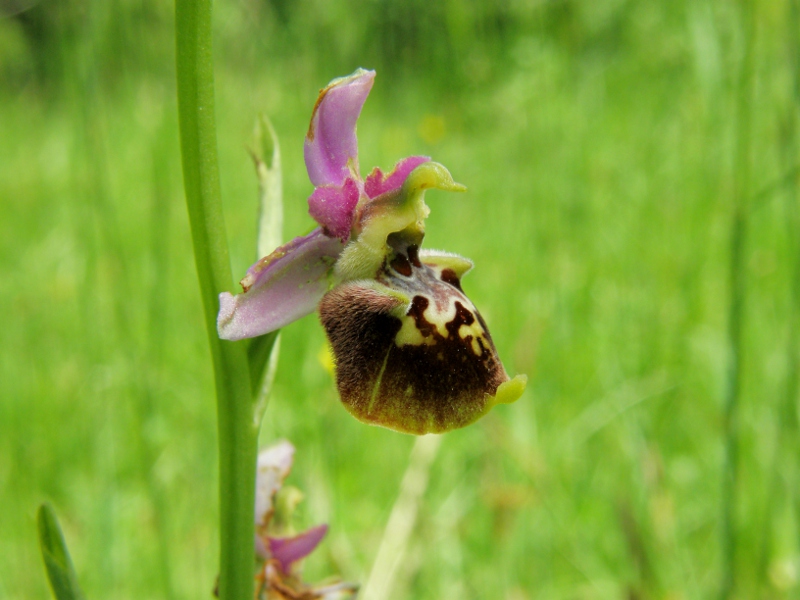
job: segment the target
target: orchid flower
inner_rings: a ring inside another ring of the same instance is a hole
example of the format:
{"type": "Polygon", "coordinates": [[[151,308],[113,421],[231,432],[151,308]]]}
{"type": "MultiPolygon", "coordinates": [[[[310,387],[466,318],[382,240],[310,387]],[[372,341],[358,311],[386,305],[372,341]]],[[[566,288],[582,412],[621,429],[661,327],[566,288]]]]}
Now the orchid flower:
{"type": "Polygon", "coordinates": [[[310,587],[301,580],[297,564],[317,547],[329,529],[325,524],[313,527],[297,535],[292,535],[286,526],[301,495],[297,490],[294,501],[281,503],[277,500],[285,479],[291,470],[295,448],[290,442],[284,440],[260,451],[257,462],[255,512],[255,553],[260,564],[257,575],[256,600],[275,600],[291,599],[304,600],[341,600],[355,597],[358,586],[349,583],[339,582],[310,587]]]}
{"type": "Polygon", "coordinates": [[[310,214],[320,225],[309,234],[292,240],[252,265],[241,282],[242,294],[221,293],[218,329],[221,339],[234,340],[258,336],[275,330],[319,308],[320,317],[335,356],[338,392],[346,408],[361,421],[415,434],[437,433],[465,426],[489,411],[497,403],[511,403],[521,396],[527,380],[523,374],[509,380],[484,321],[461,287],[460,278],[473,267],[471,261],[455,254],[421,249],[429,209],[424,200],[425,190],[466,191],[443,166],[422,155],[402,159],[386,175],[377,167],[363,180],[358,163],[356,124],[376,73],[360,69],[349,76],[334,80],[320,92],[305,140],[304,153],[308,175],[315,188],[308,200],[310,214]]]}

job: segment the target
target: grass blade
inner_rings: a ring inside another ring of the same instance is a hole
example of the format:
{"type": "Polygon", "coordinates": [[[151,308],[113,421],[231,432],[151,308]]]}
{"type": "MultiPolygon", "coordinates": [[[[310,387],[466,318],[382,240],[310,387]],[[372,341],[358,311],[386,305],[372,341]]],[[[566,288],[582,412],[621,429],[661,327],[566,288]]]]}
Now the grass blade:
{"type": "Polygon", "coordinates": [[[83,600],[85,596],[79,586],[72,562],[57,519],[53,510],[48,504],[42,504],[39,509],[37,518],[40,547],[53,594],[57,600],[83,600]]]}
{"type": "Polygon", "coordinates": [[[743,0],[741,10],[744,48],[738,75],[736,106],[736,137],[732,219],[730,243],[729,282],[730,303],[728,317],[728,340],[730,351],[727,388],[725,393],[723,414],[724,440],[724,459],[721,500],[722,508],[722,566],[720,596],[723,600],[732,597],[736,588],[736,568],[738,539],[735,515],[738,498],[739,438],[739,408],[742,388],[743,346],[743,325],[746,288],[746,273],[745,254],[748,213],[746,203],[750,186],[750,149],[751,105],[755,19],[753,3],[749,0],[743,0]]]}

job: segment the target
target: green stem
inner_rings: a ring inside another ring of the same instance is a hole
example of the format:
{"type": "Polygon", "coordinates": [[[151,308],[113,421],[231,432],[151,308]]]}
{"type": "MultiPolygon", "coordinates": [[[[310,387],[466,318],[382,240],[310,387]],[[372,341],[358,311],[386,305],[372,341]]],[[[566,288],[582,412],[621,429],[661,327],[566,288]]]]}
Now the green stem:
{"type": "Polygon", "coordinates": [[[219,597],[223,600],[244,600],[253,596],[254,582],[253,520],[255,469],[258,428],[254,422],[249,369],[245,342],[222,342],[215,331],[219,292],[231,288],[232,279],[220,197],[214,114],[214,89],[211,22],[212,0],[176,0],[177,77],[180,131],[185,189],[198,274],[215,375],[218,407],[220,511],[220,564],[219,597]]]}

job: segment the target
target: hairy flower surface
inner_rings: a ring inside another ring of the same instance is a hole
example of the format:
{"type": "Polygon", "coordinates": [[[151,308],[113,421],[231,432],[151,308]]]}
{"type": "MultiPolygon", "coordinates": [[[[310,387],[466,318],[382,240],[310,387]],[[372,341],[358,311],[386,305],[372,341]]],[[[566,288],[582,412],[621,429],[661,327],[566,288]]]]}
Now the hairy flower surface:
{"type": "Polygon", "coordinates": [[[360,69],[349,76],[336,79],[320,92],[305,140],[304,153],[308,175],[315,188],[308,200],[310,213],[320,226],[304,237],[296,238],[253,265],[242,280],[242,294],[221,293],[218,329],[222,339],[237,340],[271,332],[318,308],[335,356],[337,385],[344,407],[362,421],[413,434],[437,433],[464,426],[488,412],[495,404],[514,402],[523,393],[527,379],[523,374],[509,380],[483,318],[461,288],[461,278],[473,265],[468,259],[446,252],[421,250],[429,209],[424,200],[425,190],[464,191],[445,167],[421,155],[401,159],[388,174],[376,167],[364,180],[359,172],[356,124],[376,73],[360,69]]]}

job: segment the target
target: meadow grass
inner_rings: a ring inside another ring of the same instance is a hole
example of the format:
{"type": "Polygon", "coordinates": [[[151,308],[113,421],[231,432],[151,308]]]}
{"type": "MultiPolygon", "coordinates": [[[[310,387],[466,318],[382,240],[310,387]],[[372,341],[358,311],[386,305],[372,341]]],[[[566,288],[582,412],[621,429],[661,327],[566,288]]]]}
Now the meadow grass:
{"type": "MultiPolygon", "coordinates": [[[[521,400],[441,439],[390,598],[637,598],[794,597],[800,592],[800,504],[797,452],[798,205],[797,2],[756,3],[748,26],[737,4],[709,2],[568,2],[463,8],[448,2],[427,12],[380,12],[392,3],[372,2],[364,12],[317,3],[217,3],[217,118],[222,190],[234,277],[242,276],[255,257],[257,182],[247,150],[259,112],[269,114],[281,141],[287,237],[312,228],[304,200],[311,191],[302,162],[302,142],[318,87],[358,66],[379,68],[376,85],[359,122],[361,171],[416,153],[430,154],[470,190],[461,197],[430,191],[426,245],[467,255],[477,263],[463,285],[485,317],[509,373],[528,373],[529,387],[521,400]],[[731,268],[734,263],[745,298],[738,318],[739,385],[735,439],[724,424],[730,361],[731,268]],[[749,150],[737,156],[737,81],[746,27],[753,27],[749,150]],[[732,213],[738,205],[748,226],[736,259],[731,258],[732,213]],[[724,487],[726,443],[736,445],[734,491],[724,487]],[[379,12],[386,43],[370,33],[370,20],[379,12]],[[743,168],[750,170],[746,190],[736,187],[743,168]]],[[[0,304],[6,313],[0,368],[0,598],[45,598],[48,593],[36,541],[36,509],[46,499],[57,509],[87,598],[209,598],[218,568],[216,429],[213,379],[182,188],[178,145],[170,3],[87,2],[78,10],[39,4],[38,31],[20,17],[0,19],[0,127],[0,304]]],[[[262,443],[285,436],[298,447],[290,483],[304,491],[300,524],[330,523],[330,536],[305,566],[309,581],[334,573],[366,583],[414,444],[413,438],[359,424],[340,407],[326,362],[324,336],[316,318],[309,317],[283,330],[278,374],[261,435],[262,443]]]]}

